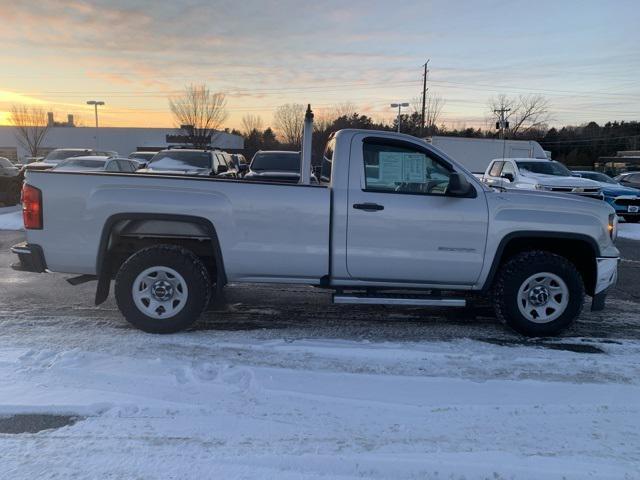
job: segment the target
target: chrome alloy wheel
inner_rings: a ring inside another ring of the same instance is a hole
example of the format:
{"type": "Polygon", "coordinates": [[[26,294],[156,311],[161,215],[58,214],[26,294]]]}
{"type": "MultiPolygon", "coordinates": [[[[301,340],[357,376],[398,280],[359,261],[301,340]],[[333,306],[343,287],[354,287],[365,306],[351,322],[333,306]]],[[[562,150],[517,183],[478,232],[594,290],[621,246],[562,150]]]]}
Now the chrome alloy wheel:
{"type": "Polygon", "coordinates": [[[536,323],[546,323],[554,321],[563,314],[569,303],[569,290],[566,284],[558,275],[548,272],[541,272],[530,276],[523,282],[519,289],[517,298],[519,311],[527,320],[536,323]]]}
{"type": "Polygon", "coordinates": [[[154,266],[145,270],[138,275],[133,283],[132,290],[133,299],[136,306],[142,313],[152,318],[161,319],[172,317],[180,312],[186,304],[188,297],[188,289],[184,278],[176,271],[171,268],[163,266],[154,266]]]}

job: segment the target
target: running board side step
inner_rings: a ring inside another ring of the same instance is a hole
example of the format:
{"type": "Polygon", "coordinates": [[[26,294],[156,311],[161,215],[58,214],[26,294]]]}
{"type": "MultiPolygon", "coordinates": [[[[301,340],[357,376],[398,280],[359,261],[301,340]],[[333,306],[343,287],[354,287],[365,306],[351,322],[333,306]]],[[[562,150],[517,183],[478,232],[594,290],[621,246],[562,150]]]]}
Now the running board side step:
{"type": "Polygon", "coordinates": [[[333,294],[333,304],[348,304],[371,305],[386,305],[409,306],[423,306],[446,307],[466,307],[466,300],[461,298],[413,297],[409,296],[395,295],[370,296],[362,295],[355,295],[333,294]]]}

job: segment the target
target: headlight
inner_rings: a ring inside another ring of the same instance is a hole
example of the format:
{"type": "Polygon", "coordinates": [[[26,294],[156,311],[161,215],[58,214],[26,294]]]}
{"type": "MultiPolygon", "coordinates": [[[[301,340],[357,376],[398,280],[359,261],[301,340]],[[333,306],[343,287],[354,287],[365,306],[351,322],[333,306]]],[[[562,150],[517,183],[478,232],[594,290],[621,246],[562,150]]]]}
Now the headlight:
{"type": "Polygon", "coordinates": [[[613,242],[617,239],[618,231],[618,218],[616,214],[615,213],[609,215],[608,228],[608,232],[613,242]]]}

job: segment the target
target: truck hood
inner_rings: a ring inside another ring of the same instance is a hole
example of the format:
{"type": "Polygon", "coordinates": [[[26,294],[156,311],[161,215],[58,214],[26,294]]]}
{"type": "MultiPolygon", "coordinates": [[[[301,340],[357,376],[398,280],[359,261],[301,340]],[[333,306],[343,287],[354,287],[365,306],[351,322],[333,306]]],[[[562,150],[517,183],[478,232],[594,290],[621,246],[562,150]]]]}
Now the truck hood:
{"type": "Polygon", "coordinates": [[[28,170],[45,170],[50,169],[58,165],[59,162],[49,162],[44,161],[40,162],[33,162],[25,165],[25,169],[28,170]]]}
{"type": "Polygon", "coordinates": [[[300,175],[298,172],[284,171],[256,171],[250,170],[244,177],[245,179],[250,180],[276,180],[287,181],[295,183],[299,181],[300,175]]]}
{"type": "Polygon", "coordinates": [[[610,208],[608,204],[600,199],[592,198],[587,196],[577,195],[570,193],[563,193],[540,190],[514,189],[507,189],[503,191],[494,191],[494,193],[499,195],[502,199],[512,199],[519,203],[535,204],[537,203],[555,208],[557,206],[558,211],[565,212],[573,207],[581,209],[586,207],[594,209],[601,206],[605,211],[610,208]]]}
{"type": "Polygon", "coordinates": [[[173,169],[169,170],[165,169],[161,169],[145,168],[137,171],[137,173],[151,173],[155,174],[176,175],[187,175],[208,176],[210,171],[207,169],[200,169],[196,168],[192,169],[173,169]]]}
{"type": "Polygon", "coordinates": [[[620,185],[614,185],[602,182],[602,183],[599,182],[602,189],[602,193],[606,196],[612,197],[623,196],[640,196],[640,190],[633,188],[620,185]]]}
{"type": "Polygon", "coordinates": [[[522,174],[522,176],[528,179],[534,180],[539,183],[546,186],[569,187],[600,188],[599,182],[583,178],[570,176],[560,176],[541,174],[527,172],[522,174]]]}

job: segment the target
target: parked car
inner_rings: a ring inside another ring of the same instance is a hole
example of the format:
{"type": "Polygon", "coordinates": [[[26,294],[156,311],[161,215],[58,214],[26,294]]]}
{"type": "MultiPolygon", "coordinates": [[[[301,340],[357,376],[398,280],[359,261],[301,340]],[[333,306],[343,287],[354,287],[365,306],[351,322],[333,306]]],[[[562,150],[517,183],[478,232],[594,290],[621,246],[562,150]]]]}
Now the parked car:
{"type": "Polygon", "coordinates": [[[66,159],[55,166],[52,170],[57,171],[96,171],[119,172],[131,173],[135,172],[140,168],[140,164],[136,160],[113,157],[101,156],[84,156],[82,157],[74,157],[66,159]]]}
{"type": "Polygon", "coordinates": [[[133,159],[139,162],[142,168],[146,167],[147,163],[159,152],[153,151],[137,151],[129,154],[128,157],[129,159],[133,159]]]}
{"type": "Polygon", "coordinates": [[[634,188],[640,188],[640,172],[625,172],[613,178],[622,185],[634,188]]]}
{"type": "MultiPolygon", "coordinates": [[[[176,332],[191,325],[228,282],[305,284],[334,290],[334,303],[463,307],[469,294],[487,293],[499,319],[525,335],[544,336],[555,334],[571,324],[582,309],[585,293],[593,297],[592,310],[602,310],[608,288],[616,282],[619,253],[614,244],[617,233],[617,216],[609,204],[580,197],[522,190],[497,191],[487,187],[457,162],[419,138],[393,132],[349,129],[336,132],[325,148],[322,176],[329,180],[326,185],[225,181],[217,178],[87,173],[80,183],[68,173],[29,171],[22,196],[27,242],[11,248],[20,257],[16,269],[37,272],[49,271],[80,274],[76,283],[97,277],[96,305],[107,299],[113,278],[117,305],[128,321],[144,331],[160,333],[176,332]],[[436,172],[447,177],[430,184],[428,172],[436,172]]],[[[189,171],[195,160],[206,171],[211,151],[167,151],[166,166],[189,171]]]]}
{"type": "Polygon", "coordinates": [[[0,157],[0,176],[14,177],[19,174],[20,169],[13,164],[10,160],[4,157],[0,157]]]}
{"type": "Polygon", "coordinates": [[[636,222],[640,221],[640,190],[633,188],[624,186],[607,175],[601,172],[589,171],[574,171],[573,173],[580,176],[597,182],[600,184],[604,198],[615,210],[618,215],[623,217],[628,222],[636,222]]]}
{"type": "MultiPolygon", "coordinates": [[[[254,154],[248,171],[243,178],[250,181],[258,181],[294,183],[298,183],[300,179],[300,168],[301,156],[300,152],[292,151],[259,151],[254,154]]],[[[312,182],[317,183],[316,177],[312,173],[312,182]]]]}
{"type": "Polygon", "coordinates": [[[494,160],[489,164],[482,180],[489,186],[506,189],[524,189],[573,194],[595,198],[602,199],[601,187],[597,182],[584,178],[575,177],[569,169],[561,163],[549,160],[526,158],[507,158],[494,160]]]}
{"type": "Polygon", "coordinates": [[[53,150],[47,154],[43,160],[39,162],[35,162],[25,165],[25,170],[46,170],[51,169],[68,158],[83,156],[95,156],[116,157],[118,154],[114,151],[99,151],[91,149],[75,148],[62,148],[53,150]]]}
{"type": "Polygon", "coordinates": [[[157,153],[144,169],[139,170],[139,173],[146,173],[180,175],[209,176],[214,176],[226,178],[238,178],[238,171],[234,166],[228,153],[212,150],[190,149],[167,149],[157,153]]]}

